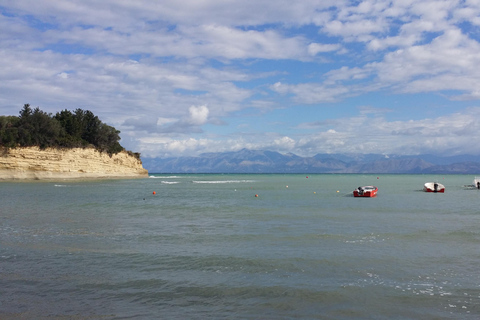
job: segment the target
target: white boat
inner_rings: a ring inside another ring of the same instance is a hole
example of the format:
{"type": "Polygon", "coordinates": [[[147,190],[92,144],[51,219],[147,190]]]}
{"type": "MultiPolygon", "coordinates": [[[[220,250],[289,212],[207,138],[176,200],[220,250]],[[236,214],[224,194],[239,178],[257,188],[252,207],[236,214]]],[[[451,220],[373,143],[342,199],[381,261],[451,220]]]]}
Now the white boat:
{"type": "Polygon", "coordinates": [[[473,182],[473,186],[478,189],[480,189],[480,177],[475,177],[473,182]]]}
{"type": "Polygon", "coordinates": [[[445,191],[445,186],[442,184],[435,182],[428,182],[424,184],[424,186],[423,190],[426,192],[440,193],[444,193],[445,191]]]}

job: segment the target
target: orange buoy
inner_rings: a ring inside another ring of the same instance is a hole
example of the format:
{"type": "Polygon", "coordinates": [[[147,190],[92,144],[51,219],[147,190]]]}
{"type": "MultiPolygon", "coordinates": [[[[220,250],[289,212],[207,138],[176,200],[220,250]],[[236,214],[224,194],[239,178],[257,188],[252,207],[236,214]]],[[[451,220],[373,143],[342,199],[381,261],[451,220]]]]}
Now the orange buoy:
{"type": "Polygon", "coordinates": [[[154,190],[153,192],[154,196],[156,193],[154,190]]]}
{"type": "Polygon", "coordinates": [[[258,194],[255,194],[255,197],[258,197],[258,194]]]}

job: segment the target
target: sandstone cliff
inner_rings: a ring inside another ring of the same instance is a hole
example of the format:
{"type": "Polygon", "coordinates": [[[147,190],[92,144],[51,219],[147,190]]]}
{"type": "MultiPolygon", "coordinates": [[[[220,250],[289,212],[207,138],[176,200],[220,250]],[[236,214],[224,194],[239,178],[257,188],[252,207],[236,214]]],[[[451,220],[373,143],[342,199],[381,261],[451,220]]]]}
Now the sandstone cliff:
{"type": "Polygon", "coordinates": [[[121,152],[110,157],[107,153],[101,153],[95,149],[91,148],[56,149],[52,148],[41,150],[37,147],[23,147],[12,149],[0,149],[0,180],[23,179],[50,179],[99,178],[127,178],[148,177],[148,171],[144,169],[140,160],[130,155],[126,152],[121,152]]]}

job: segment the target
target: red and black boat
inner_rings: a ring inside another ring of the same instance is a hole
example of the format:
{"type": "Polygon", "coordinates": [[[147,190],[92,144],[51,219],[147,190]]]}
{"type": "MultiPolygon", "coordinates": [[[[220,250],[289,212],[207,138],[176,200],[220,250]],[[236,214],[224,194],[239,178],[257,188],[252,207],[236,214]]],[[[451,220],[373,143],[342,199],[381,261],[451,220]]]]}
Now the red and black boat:
{"type": "Polygon", "coordinates": [[[378,189],[377,187],[373,186],[361,186],[354,190],[353,193],[354,197],[374,197],[377,195],[378,189]]]}

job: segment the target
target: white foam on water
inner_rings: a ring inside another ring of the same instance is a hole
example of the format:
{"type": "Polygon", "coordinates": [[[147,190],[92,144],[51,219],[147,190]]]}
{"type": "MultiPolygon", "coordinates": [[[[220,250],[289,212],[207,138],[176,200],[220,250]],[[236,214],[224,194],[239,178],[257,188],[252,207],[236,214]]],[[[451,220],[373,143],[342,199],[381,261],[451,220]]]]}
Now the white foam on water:
{"type": "Polygon", "coordinates": [[[238,183],[253,183],[256,181],[254,180],[225,180],[209,181],[205,181],[199,180],[201,181],[195,181],[195,180],[191,182],[193,183],[202,184],[219,184],[238,183]]]}

